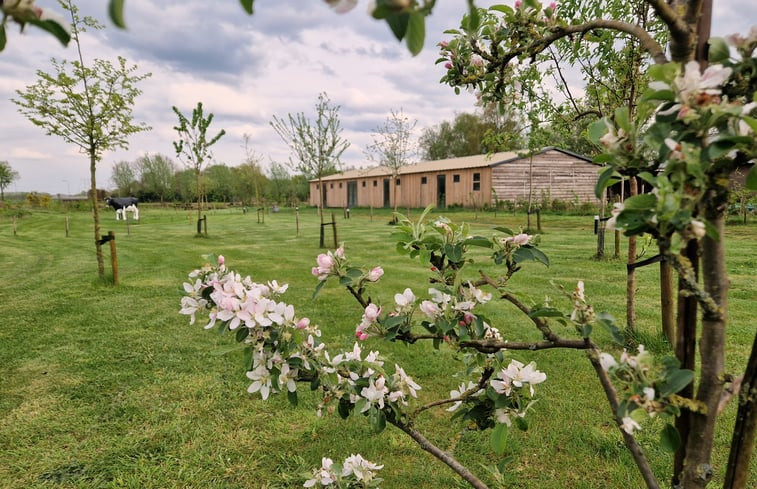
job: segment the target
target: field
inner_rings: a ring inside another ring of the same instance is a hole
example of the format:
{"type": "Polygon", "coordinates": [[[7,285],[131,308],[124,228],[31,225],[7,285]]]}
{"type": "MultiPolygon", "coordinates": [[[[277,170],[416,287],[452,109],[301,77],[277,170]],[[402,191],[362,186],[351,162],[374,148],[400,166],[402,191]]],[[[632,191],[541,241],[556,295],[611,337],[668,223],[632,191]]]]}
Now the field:
{"type": "MultiPolygon", "coordinates": [[[[303,395],[299,407],[291,407],[283,396],[263,401],[246,393],[248,382],[240,353],[222,354],[234,341],[230,335],[220,336],[178,314],[181,286],[188,272],[202,265],[201,254],[224,254],[228,266],[259,281],[275,280],[291,284],[285,299],[323,328],[326,342],[336,347],[351,347],[362,311],[359,305],[333,283],[312,300],[316,279],[309,273],[318,252],[318,220],[314,209],[302,210],[298,237],[293,210],[267,215],[264,223],[236,208],[208,212],[208,237],[197,237],[192,212],[144,208],[139,223],[128,226],[109,211],[103,214],[103,230],[116,232],[120,284],[114,287],[97,279],[90,213],[35,210],[18,219],[14,237],[11,217],[0,215],[0,485],[9,489],[48,488],[302,488],[300,474],[320,464],[322,455],[341,460],[354,452],[383,465],[384,488],[465,488],[450,470],[420,450],[404,434],[390,428],[377,436],[359,415],[343,421],[334,415],[316,416],[316,398],[303,395]],[[70,237],[65,236],[65,217],[70,218],[70,237]]],[[[506,451],[507,469],[501,487],[531,489],[642,488],[642,483],[615,427],[593,371],[581,351],[512,352],[521,362],[535,360],[547,376],[527,432],[511,431],[506,451]]],[[[567,300],[549,281],[571,288],[582,278],[594,308],[625,318],[625,261],[591,259],[596,249],[592,217],[546,216],[540,247],[552,260],[549,268],[531,262],[512,280],[513,288],[527,303],[540,304],[549,295],[551,303],[567,309],[567,300]]],[[[389,305],[394,294],[409,286],[420,296],[429,285],[425,265],[396,254],[388,214],[357,209],[348,220],[337,212],[338,237],[355,263],[383,266],[386,272],[372,296],[389,305]]],[[[730,280],[727,366],[730,374],[743,371],[755,331],[754,283],[757,260],[757,225],[729,225],[726,237],[730,280]]],[[[449,376],[461,368],[458,357],[449,348],[438,351],[425,344],[409,347],[373,339],[367,345],[400,364],[421,384],[428,399],[446,396],[460,381],[449,376]]],[[[446,422],[445,410],[429,411],[417,427],[497,488],[485,467],[503,461],[491,452],[488,435],[446,422]]],[[[657,353],[668,349],[658,330],[657,265],[640,268],[638,290],[639,339],[657,353]]],[[[493,304],[488,314],[508,338],[537,338],[530,323],[511,308],[493,304]]],[[[526,215],[455,213],[450,218],[470,222],[475,232],[488,234],[493,226],[525,227],[526,215]]],[[[672,458],[659,448],[654,424],[647,424],[639,438],[663,484],[672,458]]],[[[714,465],[721,483],[735,410],[731,404],[720,421],[714,465]]],[[[605,333],[597,330],[596,339],[604,348],[614,349],[605,333]]],[[[750,480],[757,481],[757,462],[750,480]]]]}

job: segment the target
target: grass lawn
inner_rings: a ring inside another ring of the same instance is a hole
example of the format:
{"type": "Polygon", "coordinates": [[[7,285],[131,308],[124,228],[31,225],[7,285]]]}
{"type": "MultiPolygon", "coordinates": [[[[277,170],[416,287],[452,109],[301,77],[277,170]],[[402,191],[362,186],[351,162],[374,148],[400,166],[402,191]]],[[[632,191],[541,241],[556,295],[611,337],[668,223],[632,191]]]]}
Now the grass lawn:
{"type": "MultiPolygon", "coordinates": [[[[319,465],[322,455],[338,461],[355,452],[384,465],[384,488],[430,488],[465,487],[451,471],[416,447],[408,437],[391,427],[377,436],[359,415],[342,422],[336,415],[316,416],[317,397],[303,390],[298,407],[291,407],[283,396],[264,401],[249,395],[241,353],[221,354],[234,340],[204,330],[177,313],[186,273],[202,265],[201,254],[223,254],[229,267],[258,281],[277,280],[291,285],[284,299],[321,326],[330,348],[351,347],[362,310],[355,300],[331,283],[312,301],[316,279],[309,274],[318,253],[318,218],[313,208],[301,211],[299,237],[295,233],[295,212],[286,208],[258,223],[255,213],[243,214],[240,208],[207,212],[209,237],[196,237],[192,212],[143,208],[140,222],[129,226],[105,211],[103,230],[116,232],[120,282],[115,288],[97,280],[90,213],[33,211],[18,219],[16,237],[9,217],[0,213],[0,487],[11,489],[44,488],[302,488],[301,472],[319,465]],[[70,237],[65,236],[65,216],[70,218],[70,237]]],[[[580,351],[512,352],[524,363],[535,359],[547,376],[527,432],[511,431],[505,455],[509,461],[503,488],[640,488],[643,484],[615,426],[593,371],[580,351]]],[[[546,296],[567,310],[567,301],[549,281],[571,288],[582,278],[594,308],[625,318],[625,265],[623,260],[592,261],[596,248],[592,217],[544,216],[540,247],[552,260],[549,268],[529,262],[510,284],[527,303],[541,303],[546,296]]],[[[356,209],[348,221],[337,211],[338,236],[352,262],[383,266],[386,273],[371,296],[390,305],[394,294],[410,286],[420,297],[429,286],[425,266],[395,253],[388,212],[356,209]]],[[[731,374],[743,371],[755,331],[754,283],[757,260],[757,225],[730,225],[726,235],[730,278],[727,368],[731,374]]],[[[445,396],[461,382],[451,376],[461,365],[454,351],[422,344],[409,347],[373,339],[367,345],[399,364],[422,385],[426,400],[445,396]]],[[[489,432],[478,433],[447,422],[445,410],[428,411],[417,425],[427,436],[497,488],[482,466],[501,462],[489,448],[489,432]]],[[[639,269],[637,316],[642,340],[657,352],[667,349],[658,332],[657,265],[639,269]]],[[[506,305],[491,304],[488,315],[507,339],[538,338],[528,320],[506,305]]],[[[494,226],[525,227],[525,215],[453,212],[449,218],[471,222],[476,232],[485,233],[494,226]]],[[[664,486],[672,459],[658,447],[654,424],[646,424],[639,438],[664,486]]],[[[714,486],[721,482],[736,408],[732,402],[721,419],[713,463],[718,473],[714,486]]],[[[597,342],[613,349],[605,332],[596,331],[597,342]]],[[[750,480],[757,481],[757,462],[750,480]]]]}

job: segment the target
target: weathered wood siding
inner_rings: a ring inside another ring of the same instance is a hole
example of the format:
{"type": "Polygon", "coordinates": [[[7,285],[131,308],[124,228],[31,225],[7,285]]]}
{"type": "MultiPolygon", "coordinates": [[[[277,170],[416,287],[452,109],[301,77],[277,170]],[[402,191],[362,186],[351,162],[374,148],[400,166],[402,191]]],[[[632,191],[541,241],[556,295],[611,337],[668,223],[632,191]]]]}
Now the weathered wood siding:
{"type": "Polygon", "coordinates": [[[492,171],[492,185],[499,200],[519,201],[529,199],[529,182],[532,186],[532,194],[534,202],[542,199],[586,202],[596,200],[594,190],[600,167],[584,160],[561,152],[552,150],[534,156],[532,165],[528,157],[493,166],[492,171]]]}
{"type": "MultiPolygon", "coordinates": [[[[438,175],[445,175],[446,192],[445,197],[446,205],[461,205],[465,207],[481,206],[491,202],[491,167],[476,168],[422,173],[400,174],[398,183],[389,181],[389,207],[394,207],[395,198],[399,207],[421,208],[431,204],[437,205],[438,200],[438,175]],[[474,175],[478,174],[478,190],[474,190],[474,175]]],[[[344,207],[348,205],[348,188],[350,180],[356,183],[356,201],[358,207],[383,207],[386,201],[384,196],[385,188],[384,180],[390,180],[389,176],[369,176],[371,177],[324,181],[327,207],[344,207]]],[[[310,205],[318,205],[317,182],[310,182],[310,205]]]]}

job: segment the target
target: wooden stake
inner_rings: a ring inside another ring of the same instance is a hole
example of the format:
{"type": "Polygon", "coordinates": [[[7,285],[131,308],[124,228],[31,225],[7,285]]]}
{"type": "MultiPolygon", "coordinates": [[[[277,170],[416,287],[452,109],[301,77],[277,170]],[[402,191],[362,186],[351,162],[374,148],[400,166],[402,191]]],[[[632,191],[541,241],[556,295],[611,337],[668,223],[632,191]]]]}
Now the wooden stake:
{"type": "Polygon", "coordinates": [[[66,238],[68,238],[70,234],[69,219],[69,218],[67,215],[65,218],[65,230],[66,238]]]}
{"type": "Polygon", "coordinates": [[[109,231],[108,236],[109,236],[109,240],[111,256],[111,261],[113,277],[113,284],[117,286],[119,282],[118,271],[118,266],[116,246],[115,235],[113,231],[109,231]]]}

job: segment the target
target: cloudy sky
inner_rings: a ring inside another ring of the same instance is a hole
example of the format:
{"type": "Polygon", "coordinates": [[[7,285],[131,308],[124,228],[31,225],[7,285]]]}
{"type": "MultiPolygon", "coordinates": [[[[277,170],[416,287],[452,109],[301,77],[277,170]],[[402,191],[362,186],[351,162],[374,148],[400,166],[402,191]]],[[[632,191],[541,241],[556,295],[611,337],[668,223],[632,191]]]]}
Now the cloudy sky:
{"type": "MultiPolygon", "coordinates": [[[[264,168],[272,161],[286,162],[289,150],[269,125],[271,118],[301,111],[312,118],[318,94],[326,91],[334,104],[341,106],[340,115],[344,137],[352,143],[342,158],[347,166],[366,166],[364,147],[371,142],[371,133],[384,122],[390,111],[399,109],[418,122],[416,132],[454,117],[456,113],[474,110],[472,94],[455,95],[452,89],[438,83],[444,69],[434,64],[438,52],[434,44],[443,39],[442,30],[457,27],[467,2],[463,0],[440,1],[428,21],[426,47],[416,58],[394,39],[386,23],[375,21],[366,13],[366,0],[348,14],[337,15],[320,0],[257,0],[255,14],[248,18],[236,0],[129,0],[126,4],[127,31],[116,30],[106,18],[106,0],[79,0],[80,13],[98,18],[108,26],[105,30],[82,35],[84,60],[95,58],[115,59],[118,54],[153,76],[139,84],[143,92],[134,110],[135,120],[148,123],[153,129],[130,138],[130,150],[106,153],[97,173],[98,188],[112,188],[111,169],[115,162],[134,159],[145,153],[162,153],[173,158],[176,118],[170,107],[175,106],[188,115],[199,100],[215,116],[211,130],[225,129],[227,133],[213,148],[216,162],[234,166],[244,160],[243,135],[249,133],[251,149],[263,157],[264,168]]],[[[21,176],[7,191],[36,191],[54,193],[77,193],[89,187],[88,158],[73,146],[29,123],[9,100],[17,90],[36,81],[36,70],[49,70],[49,58],[74,58],[74,47],[64,48],[52,37],[32,28],[21,34],[10,25],[6,49],[0,55],[0,160],[7,160],[21,176]]],[[[757,3],[752,0],[716,0],[713,35],[749,30],[750,23],[757,23],[757,3]]],[[[57,7],[55,0],[36,0],[39,6],[57,7]]],[[[514,1],[477,1],[478,6],[514,1]]]]}

